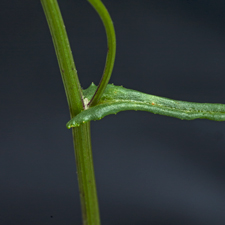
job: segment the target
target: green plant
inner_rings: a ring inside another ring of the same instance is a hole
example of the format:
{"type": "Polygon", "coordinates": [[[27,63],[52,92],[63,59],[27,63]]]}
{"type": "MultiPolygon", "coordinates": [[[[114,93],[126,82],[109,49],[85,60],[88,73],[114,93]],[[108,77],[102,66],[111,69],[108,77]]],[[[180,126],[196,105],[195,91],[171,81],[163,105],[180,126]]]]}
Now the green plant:
{"type": "Polygon", "coordinates": [[[225,121],[225,105],[219,104],[183,102],[146,94],[136,91],[108,84],[113,68],[115,56],[115,46],[116,46],[114,29],[109,14],[100,0],[88,0],[96,10],[100,16],[105,26],[108,42],[108,51],[104,73],[97,88],[93,83],[87,90],[82,90],[80,85],[65,29],[58,5],[56,0],[41,0],[52,36],[66,93],[71,117],[71,120],[67,123],[67,127],[72,129],[75,148],[76,163],[77,167],[81,202],[83,218],[83,224],[100,224],[98,205],[92,157],[90,131],[90,120],[98,120],[108,115],[117,113],[126,110],[141,110],[188,120],[199,118],[220,121],[225,121]]]}

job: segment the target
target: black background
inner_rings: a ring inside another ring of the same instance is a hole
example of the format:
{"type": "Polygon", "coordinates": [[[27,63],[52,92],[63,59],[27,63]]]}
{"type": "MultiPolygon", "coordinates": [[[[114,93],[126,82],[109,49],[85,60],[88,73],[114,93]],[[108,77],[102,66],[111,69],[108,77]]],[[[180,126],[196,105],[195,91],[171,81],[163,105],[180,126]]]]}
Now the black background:
{"type": "MultiPolygon", "coordinates": [[[[0,135],[1,139],[0,158],[0,223],[4,225],[64,225],[81,224],[81,216],[71,131],[66,129],[65,125],[69,118],[68,108],[52,42],[40,1],[22,0],[1,0],[0,31],[1,110],[0,135]]],[[[93,152],[102,223],[104,225],[178,225],[195,224],[200,225],[225,224],[225,123],[202,120],[184,121],[143,112],[128,112],[120,113],[92,123],[93,152]]],[[[117,57],[111,83],[151,94],[187,101],[225,103],[225,0],[135,0],[103,0],[114,21],[117,37],[117,57]]],[[[97,85],[101,77],[106,57],[106,40],[104,28],[98,16],[88,2],[83,0],[60,0],[59,4],[64,18],[82,87],[87,88],[92,81],[97,85]]]]}

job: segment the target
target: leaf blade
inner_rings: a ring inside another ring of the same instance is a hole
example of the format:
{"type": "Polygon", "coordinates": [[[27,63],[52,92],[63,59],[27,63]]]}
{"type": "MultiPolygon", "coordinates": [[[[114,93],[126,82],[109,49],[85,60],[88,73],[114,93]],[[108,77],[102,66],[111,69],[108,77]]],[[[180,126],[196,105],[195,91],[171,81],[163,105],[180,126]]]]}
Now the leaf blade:
{"type": "MultiPolygon", "coordinates": [[[[116,86],[109,84],[106,89],[101,99],[98,104],[83,111],[67,123],[67,128],[76,127],[82,124],[92,120],[99,120],[108,115],[112,114],[116,114],[119,112],[128,110],[143,111],[151,112],[151,113],[169,116],[184,120],[202,119],[206,119],[218,121],[225,121],[225,104],[211,103],[200,103],[180,101],[152,95],[125,88],[120,86],[116,86]]],[[[83,91],[84,96],[89,99],[90,99],[97,87],[93,83],[89,88],[83,91]]]]}

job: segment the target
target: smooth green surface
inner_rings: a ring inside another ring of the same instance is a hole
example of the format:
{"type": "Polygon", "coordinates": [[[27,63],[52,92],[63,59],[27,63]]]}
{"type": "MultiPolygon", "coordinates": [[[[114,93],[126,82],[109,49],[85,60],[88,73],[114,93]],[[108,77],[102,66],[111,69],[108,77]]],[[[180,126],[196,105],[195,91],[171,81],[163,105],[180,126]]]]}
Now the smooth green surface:
{"type": "MultiPolygon", "coordinates": [[[[82,112],[84,106],[82,93],[70,47],[65,28],[58,4],[57,5],[57,0],[41,0],[42,5],[46,16],[51,33],[57,57],[63,81],[68,103],[71,117],[76,116],[81,110],[82,112]]],[[[85,124],[72,130],[73,132],[73,138],[75,150],[75,155],[80,195],[82,210],[83,225],[100,225],[100,220],[95,180],[91,146],[90,123],[85,124]]]]}
{"type": "Polygon", "coordinates": [[[78,77],[69,42],[64,24],[58,4],[56,0],[41,0],[42,6],[44,10],[51,34],[55,49],[63,82],[65,89],[68,103],[70,112],[72,117],[79,113],[83,108],[82,93],[78,77]]]}
{"type": "Polygon", "coordinates": [[[91,142],[90,123],[86,123],[77,128],[73,128],[73,135],[75,150],[75,154],[77,170],[77,174],[79,186],[80,195],[83,221],[83,225],[100,225],[100,220],[98,202],[97,193],[96,189],[95,178],[93,162],[91,142]]]}
{"type": "MultiPolygon", "coordinates": [[[[184,120],[202,119],[206,119],[218,121],[225,121],[225,104],[203,103],[197,103],[181,101],[174,100],[170,99],[147,94],[119,86],[115,86],[109,83],[101,99],[96,106],[91,107],[87,110],[83,111],[67,123],[67,128],[78,127],[83,124],[92,120],[99,120],[106,116],[111,114],[115,114],[121,111],[131,110],[152,112],[151,113],[169,116],[178,118],[184,120]]],[[[89,88],[83,91],[85,97],[90,99],[97,88],[93,83],[89,88]]]]}
{"type": "Polygon", "coordinates": [[[107,10],[103,4],[100,0],[88,0],[89,2],[94,8],[100,17],[104,25],[107,37],[107,43],[108,47],[107,52],[107,56],[104,71],[102,77],[95,94],[94,94],[92,99],[90,99],[89,106],[94,105],[92,106],[96,105],[101,98],[110,79],[114,65],[115,58],[116,52],[116,38],[113,23],[109,14],[107,10]]]}

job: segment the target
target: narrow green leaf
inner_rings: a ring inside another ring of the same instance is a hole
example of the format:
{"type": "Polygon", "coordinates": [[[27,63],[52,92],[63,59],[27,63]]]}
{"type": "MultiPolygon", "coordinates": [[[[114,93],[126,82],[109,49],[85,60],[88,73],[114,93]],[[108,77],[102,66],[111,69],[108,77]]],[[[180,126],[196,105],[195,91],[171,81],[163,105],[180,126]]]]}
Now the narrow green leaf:
{"type": "MultiPolygon", "coordinates": [[[[132,110],[139,111],[137,110],[152,112],[152,113],[174,117],[184,120],[202,119],[206,119],[218,121],[225,121],[225,104],[209,103],[199,103],[180,101],[156,96],[143,93],[133,90],[129,89],[119,86],[115,86],[109,83],[101,99],[98,104],[83,111],[76,116],[67,123],[67,128],[76,127],[80,126],[82,124],[92,120],[99,120],[106,116],[111,114],[115,114],[121,111],[132,110]]],[[[91,99],[97,87],[93,83],[90,87],[83,91],[84,96],[89,100],[91,99]]]]}

